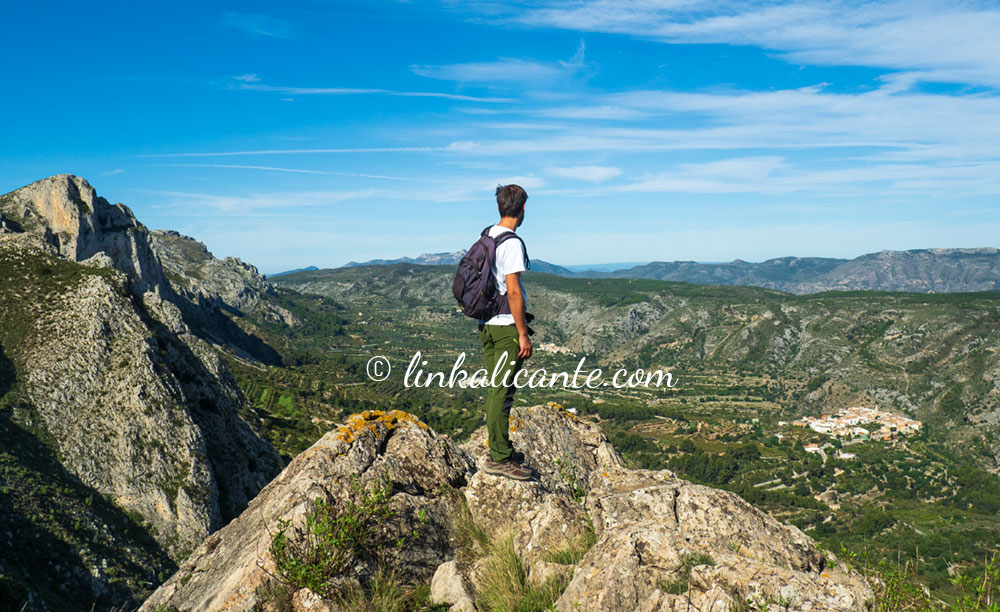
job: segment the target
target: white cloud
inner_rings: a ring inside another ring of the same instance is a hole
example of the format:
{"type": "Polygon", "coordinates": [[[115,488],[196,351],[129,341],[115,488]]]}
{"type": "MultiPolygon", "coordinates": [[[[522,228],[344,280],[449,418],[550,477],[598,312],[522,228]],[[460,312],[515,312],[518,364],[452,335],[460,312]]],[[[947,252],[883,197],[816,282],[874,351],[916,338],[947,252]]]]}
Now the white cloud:
{"type": "Polygon", "coordinates": [[[604,120],[636,120],[650,117],[649,113],[636,109],[632,109],[621,106],[608,105],[598,106],[587,106],[579,105],[544,109],[536,112],[538,116],[565,119],[604,120]]]}
{"type": "Polygon", "coordinates": [[[783,158],[775,156],[763,156],[759,157],[753,157],[733,158],[698,164],[682,164],[680,168],[682,173],[694,176],[705,176],[730,179],[751,180],[770,177],[774,171],[786,167],[783,158]]]}
{"type": "Polygon", "coordinates": [[[372,148],[325,148],[303,149],[266,149],[218,152],[188,152],[147,154],[142,155],[138,157],[211,157],[234,156],[279,155],[314,154],[340,154],[363,153],[406,152],[420,152],[443,151],[446,147],[374,147],[372,148]]]}
{"type": "MultiPolygon", "coordinates": [[[[847,198],[860,193],[936,197],[956,197],[998,193],[1000,154],[1000,97],[984,94],[958,96],[898,91],[888,82],[884,88],[858,93],[831,93],[822,86],[760,92],[750,91],[683,92],[647,90],[588,97],[594,109],[617,108],[645,114],[643,122],[609,119],[587,123],[585,130],[574,120],[544,121],[545,116],[560,116],[560,106],[535,106],[507,122],[471,117],[466,122],[408,132],[409,139],[422,138],[436,146],[406,147],[278,149],[160,154],[164,157],[280,156],[300,154],[399,153],[479,164],[492,164],[526,175],[545,169],[544,174],[603,182],[610,171],[592,169],[581,156],[606,158],[608,168],[630,168],[629,173],[640,178],[618,189],[652,192],[663,191],[702,193],[840,193],[847,198]],[[701,163],[681,163],[672,154],[642,176],[634,162],[621,160],[618,156],[642,153],[677,153],[696,150],[701,163]],[[470,135],[476,140],[455,140],[440,146],[441,138],[454,134],[470,135]],[[524,113],[534,114],[540,120],[522,120],[524,113]]],[[[480,195],[485,184],[481,178],[459,179],[448,191],[420,196],[429,201],[466,201],[480,195]]],[[[263,170],[295,172],[276,163],[257,164],[263,170]]],[[[569,107],[577,111],[588,108],[575,97],[569,107]]]]}
{"type": "Polygon", "coordinates": [[[502,58],[496,61],[433,66],[412,65],[411,70],[417,75],[436,79],[466,82],[504,82],[545,81],[560,77],[563,71],[556,65],[521,59],[511,58],[502,58]]]}
{"type": "Polygon", "coordinates": [[[224,12],[223,17],[224,25],[241,31],[252,36],[271,38],[287,39],[292,38],[292,29],[289,23],[285,20],[260,14],[229,12],[224,12]]]}
{"type": "Polygon", "coordinates": [[[227,213],[238,213],[266,209],[300,209],[304,207],[324,207],[346,201],[370,198],[375,194],[374,188],[355,191],[322,191],[262,193],[254,193],[242,195],[193,193],[166,191],[154,192],[168,197],[172,200],[165,206],[169,208],[183,208],[187,210],[196,210],[208,208],[227,213]]]}
{"type": "MultiPolygon", "coordinates": [[[[808,193],[845,197],[902,195],[923,200],[940,197],[955,198],[1000,193],[1000,121],[1000,96],[990,93],[938,94],[912,89],[912,75],[899,73],[886,77],[878,89],[856,92],[835,92],[825,85],[763,91],[727,90],[692,92],[647,89],[605,94],[585,94],[574,89],[524,100],[516,105],[497,105],[504,115],[452,115],[447,124],[416,125],[405,133],[407,142],[421,142],[429,146],[352,148],[273,149],[159,154],[164,157],[268,156],[365,153],[408,154],[414,163],[463,161],[466,169],[496,167],[510,174],[554,176],[603,183],[615,177],[589,167],[598,158],[605,167],[624,170],[632,182],[588,190],[594,192],[756,193],[769,194],[808,193]],[[697,163],[683,163],[682,153],[691,151],[697,163]]],[[[425,201],[460,202],[480,197],[489,172],[448,181],[447,191],[420,195],[425,201]]],[[[257,166],[275,171],[295,171],[272,159],[257,166]]],[[[389,194],[399,199],[411,199],[407,195],[389,194]]]]}
{"type": "Polygon", "coordinates": [[[108,176],[122,174],[126,172],[126,170],[120,168],[116,168],[116,169],[105,171],[101,173],[101,176],[108,176]]]}
{"type": "Polygon", "coordinates": [[[501,58],[495,61],[485,62],[474,62],[435,66],[413,65],[410,69],[417,75],[440,80],[448,80],[466,83],[484,83],[488,84],[507,83],[543,83],[550,84],[555,81],[575,76],[585,69],[587,65],[584,58],[585,44],[581,41],[577,51],[568,61],[543,61],[515,58],[501,58]]]}
{"type": "Polygon", "coordinates": [[[579,180],[595,183],[599,183],[604,182],[618,176],[622,173],[621,169],[613,167],[591,166],[576,166],[572,167],[550,167],[545,169],[545,172],[554,176],[579,180]]]}
{"type": "MultiPolygon", "coordinates": [[[[194,193],[174,191],[152,190],[147,192],[165,198],[156,208],[177,210],[196,217],[200,211],[207,211],[203,215],[233,214],[240,218],[251,214],[272,215],[275,209],[285,209],[292,212],[308,209],[319,209],[350,201],[373,200],[380,203],[394,201],[449,203],[481,202],[484,198],[491,199],[498,185],[517,184],[528,190],[539,189],[545,185],[545,179],[530,175],[506,175],[477,172],[473,175],[448,178],[409,179],[384,175],[326,172],[320,174],[342,174],[362,178],[413,181],[414,186],[398,187],[375,187],[339,190],[284,191],[231,194],[194,193]]],[[[251,166],[207,165],[211,167],[229,167],[298,172],[302,170],[251,166]]]]}
{"type": "Polygon", "coordinates": [[[360,173],[328,170],[306,169],[253,165],[231,164],[159,164],[163,167],[188,167],[251,170],[257,170],[261,171],[306,174],[321,175],[343,176],[400,181],[433,182],[448,182],[444,179],[437,179],[422,177],[405,177],[368,173],[360,173]]]}
{"type": "Polygon", "coordinates": [[[404,97],[414,97],[437,98],[461,101],[492,103],[508,102],[512,100],[505,98],[472,96],[439,92],[423,92],[401,91],[377,88],[318,87],[305,87],[260,84],[259,79],[253,81],[248,81],[243,77],[232,77],[238,82],[231,84],[231,88],[251,91],[272,92],[289,95],[333,95],[337,96],[352,95],[380,95],[404,97]]]}
{"type": "MultiPolygon", "coordinates": [[[[975,161],[1000,157],[1000,121],[1000,97],[984,94],[958,96],[894,91],[891,87],[859,93],[830,93],[820,86],[770,91],[727,91],[707,93],[643,90],[592,98],[595,109],[612,107],[644,113],[647,117],[642,123],[608,120],[582,129],[577,123],[526,124],[520,121],[486,124],[496,139],[480,133],[476,141],[454,141],[447,150],[474,155],[508,155],[578,151],[623,152],[744,149],[781,150],[864,148],[869,155],[899,156],[895,161],[943,159],[975,161]]],[[[526,111],[543,117],[562,115],[558,106],[526,111]]],[[[858,150],[842,154],[857,158],[858,150]]],[[[576,103],[570,107],[577,112],[581,107],[576,103]]]]}
{"type": "Polygon", "coordinates": [[[690,1],[620,0],[585,0],[572,3],[548,2],[516,12],[512,19],[530,27],[555,27],[585,32],[608,32],[642,36],[674,43],[718,43],[756,46],[782,53],[789,62],[813,64],[870,66],[913,72],[926,81],[966,83],[1000,87],[1000,76],[995,59],[1000,56],[1000,8],[991,3],[931,1],[916,2],[785,1],[763,3],[690,1]]]}
{"type": "Polygon", "coordinates": [[[513,184],[519,185],[526,190],[540,188],[545,185],[544,179],[532,176],[507,176],[483,183],[480,189],[475,190],[477,193],[482,191],[493,192],[497,186],[513,184]]]}
{"type": "Polygon", "coordinates": [[[634,183],[608,188],[609,191],[652,193],[687,193],[710,194],[731,193],[786,194],[798,192],[845,198],[876,195],[880,197],[899,195],[924,199],[965,195],[1000,195],[1000,162],[973,164],[944,164],[931,166],[907,164],[859,165],[828,170],[789,166],[776,158],[736,158],[703,164],[684,164],[674,170],[644,177],[634,183]]]}

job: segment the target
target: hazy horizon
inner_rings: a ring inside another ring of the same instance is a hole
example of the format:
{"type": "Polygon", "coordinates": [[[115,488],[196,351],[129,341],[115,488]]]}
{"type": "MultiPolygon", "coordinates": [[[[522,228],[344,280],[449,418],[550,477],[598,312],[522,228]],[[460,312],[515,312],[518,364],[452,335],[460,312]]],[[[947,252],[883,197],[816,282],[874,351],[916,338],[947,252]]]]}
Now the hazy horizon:
{"type": "MultiPolygon", "coordinates": [[[[545,261],[550,264],[559,266],[575,272],[588,271],[615,271],[655,263],[692,262],[698,264],[723,264],[732,263],[736,260],[722,261],[668,260],[663,259],[635,262],[615,262],[591,264],[564,264],[554,261],[545,261]]],[[[447,252],[439,253],[422,253],[418,255],[407,255],[395,257],[378,257],[362,261],[353,260],[337,265],[325,266],[307,263],[287,269],[272,271],[259,270],[266,276],[272,276],[314,267],[318,269],[333,269],[340,268],[353,264],[365,264],[369,261],[382,260],[391,261],[407,257],[414,259],[427,255],[437,255],[446,254],[447,252]]],[[[982,246],[978,247],[926,247],[908,250],[953,249],[1000,248],[992,246],[982,246]]],[[[833,258],[838,259],[851,260],[864,255],[877,253],[881,250],[865,253],[861,253],[853,257],[833,258]]],[[[773,259],[792,257],[803,258],[810,258],[815,256],[807,255],[783,255],[773,259]]],[[[758,264],[768,260],[753,261],[737,258],[746,263],[758,264]]]]}

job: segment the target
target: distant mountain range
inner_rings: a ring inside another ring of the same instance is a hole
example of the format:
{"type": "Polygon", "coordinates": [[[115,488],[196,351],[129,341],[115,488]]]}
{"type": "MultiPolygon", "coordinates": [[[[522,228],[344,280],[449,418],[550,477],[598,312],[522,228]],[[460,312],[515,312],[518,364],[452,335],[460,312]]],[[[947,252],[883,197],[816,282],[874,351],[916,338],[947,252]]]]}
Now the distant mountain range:
{"type": "MultiPolygon", "coordinates": [[[[375,259],[362,262],[352,261],[340,267],[345,268],[368,266],[401,264],[430,265],[457,265],[467,251],[461,250],[449,253],[425,253],[414,258],[406,257],[394,259],[375,259]]],[[[576,274],[568,268],[549,263],[541,260],[532,259],[530,263],[532,271],[570,277],[576,274]]],[[[316,271],[320,269],[315,266],[310,266],[305,268],[295,269],[267,275],[269,279],[304,271],[316,271]]]]}
{"type": "MultiPolygon", "coordinates": [[[[693,261],[654,262],[621,269],[609,270],[614,264],[599,264],[588,270],[575,270],[540,260],[531,260],[531,270],[571,278],[634,278],[677,281],[698,284],[715,284],[764,287],[794,294],[807,294],[833,290],[864,290],[939,293],[989,291],[1000,290],[1000,250],[993,247],[976,248],[945,248],[898,251],[885,250],[851,259],[808,257],[780,257],[756,263],[739,260],[723,263],[701,263],[693,261]]],[[[404,263],[422,265],[456,265],[464,254],[465,250],[448,253],[423,254],[415,258],[379,259],[362,262],[351,262],[342,267],[353,267],[404,263]]]]}
{"type": "Polygon", "coordinates": [[[268,278],[272,278],[294,273],[298,272],[315,271],[320,269],[315,266],[309,266],[307,267],[294,269],[267,275],[268,278]]]}
{"type": "Polygon", "coordinates": [[[390,260],[384,259],[376,259],[363,262],[356,262],[352,261],[341,267],[353,267],[371,265],[387,265],[401,263],[409,263],[421,265],[444,265],[457,264],[465,253],[465,249],[453,252],[437,253],[424,253],[415,258],[405,257],[390,260]]]}

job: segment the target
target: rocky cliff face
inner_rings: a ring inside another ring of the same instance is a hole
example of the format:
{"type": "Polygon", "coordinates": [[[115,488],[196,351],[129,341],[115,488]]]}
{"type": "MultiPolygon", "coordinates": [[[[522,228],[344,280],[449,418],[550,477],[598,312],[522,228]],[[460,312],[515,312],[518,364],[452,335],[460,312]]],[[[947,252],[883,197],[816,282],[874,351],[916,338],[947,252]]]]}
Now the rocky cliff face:
{"type": "Polygon", "coordinates": [[[219,313],[240,316],[254,311],[265,319],[294,326],[300,323],[295,316],[272,299],[276,293],[274,285],[258,272],[256,267],[237,258],[227,257],[221,260],[214,257],[203,243],[174,231],[154,230],[149,233],[152,248],[159,258],[170,284],[182,299],[196,307],[192,317],[210,335],[244,349],[262,361],[277,362],[277,355],[248,338],[219,313]]]}
{"type": "Polygon", "coordinates": [[[100,253],[109,258],[111,266],[128,276],[130,287],[140,296],[148,291],[166,296],[169,292],[159,262],[150,246],[147,230],[135,217],[128,207],[120,203],[113,205],[97,194],[87,181],[74,175],[65,174],[38,181],[0,197],[0,213],[5,219],[5,227],[7,232],[25,232],[38,234],[64,258],[74,261],[84,261],[100,253]]]}
{"type": "Polygon", "coordinates": [[[254,266],[231,256],[220,260],[214,257],[202,243],[174,231],[155,230],[150,232],[151,246],[160,259],[166,274],[176,290],[184,292],[186,297],[192,301],[204,303],[212,307],[241,311],[259,304],[262,296],[275,293],[273,285],[264,278],[254,266]]]}
{"type": "MultiPolygon", "coordinates": [[[[79,177],[61,174],[0,197],[5,230],[0,235],[0,316],[5,324],[0,336],[0,347],[11,363],[16,379],[0,404],[12,408],[26,424],[43,432],[67,472],[132,515],[176,561],[181,559],[204,538],[240,512],[281,466],[276,452],[239,416],[245,400],[214,349],[191,329],[185,318],[186,305],[171,287],[144,228],[123,204],[110,205],[79,177]]],[[[94,569],[95,594],[111,578],[94,569]]]]}
{"type": "MultiPolygon", "coordinates": [[[[431,583],[431,599],[456,611],[474,611],[476,601],[488,606],[491,560],[463,545],[463,533],[473,530],[482,533],[484,542],[509,542],[529,581],[564,586],[554,605],[557,610],[651,610],[724,611],[736,605],[763,610],[776,603],[784,610],[863,610],[873,592],[859,576],[832,566],[810,538],[748,505],[736,495],[681,481],[667,471],[628,470],[596,425],[551,404],[512,410],[512,442],[537,472],[535,480],[519,482],[489,475],[475,468],[486,451],[484,429],[459,448],[405,412],[368,412],[353,416],[300,455],[251,503],[245,513],[205,541],[179,570],[144,603],[141,610],[175,609],[187,611],[273,609],[275,564],[269,549],[284,520],[300,526],[316,497],[342,508],[359,493],[346,484],[353,475],[367,485],[388,475],[393,484],[389,505],[396,511],[391,526],[395,533],[419,532],[415,545],[387,550],[404,583],[431,583]],[[575,557],[557,554],[580,546],[590,532],[591,547],[575,557]]],[[[337,610],[338,605],[304,588],[286,595],[285,603],[297,610],[337,610]]],[[[357,555],[343,580],[360,584],[373,573],[372,555],[357,555]]]]}

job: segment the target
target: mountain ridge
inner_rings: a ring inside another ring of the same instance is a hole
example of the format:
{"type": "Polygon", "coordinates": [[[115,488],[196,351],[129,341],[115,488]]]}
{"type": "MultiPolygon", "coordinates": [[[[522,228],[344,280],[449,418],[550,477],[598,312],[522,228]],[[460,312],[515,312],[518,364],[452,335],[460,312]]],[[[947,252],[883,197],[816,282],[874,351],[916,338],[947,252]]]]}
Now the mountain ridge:
{"type": "MultiPolygon", "coordinates": [[[[176,562],[207,536],[234,517],[282,466],[276,451],[242,416],[246,400],[212,344],[230,341],[252,353],[267,354],[267,347],[241,330],[219,312],[219,299],[206,300],[171,284],[149,232],[123,204],[109,204],[83,178],[59,174],[0,196],[0,213],[4,218],[0,241],[0,309],[4,323],[0,333],[0,348],[14,373],[0,400],[3,418],[47,446],[76,486],[106,499],[129,516],[133,529],[144,531],[176,562]]],[[[89,590],[97,602],[110,595],[141,594],[155,567],[109,565],[85,554],[79,573],[59,583],[89,590]],[[132,585],[122,591],[118,581],[132,585]]],[[[46,600],[58,591],[36,581],[54,571],[28,576],[7,568],[39,609],[47,609],[46,600]]],[[[37,520],[30,496],[12,512],[28,521],[37,520]]],[[[13,455],[19,474],[32,471],[28,457],[13,455]]],[[[87,549],[69,533],[54,538],[66,546],[87,549]]],[[[13,534],[0,533],[4,547],[13,534]]]]}
{"type": "MultiPolygon", "coordinates": [[[[886,250],[861,255],[853,259],[785,256],[754,263],[738,259],[723,263],[702,263],[688,260],[656,261],[615,270],[572,270],[567,267],[540,260],[532,260],[532,270],[572,278],[624,278],[666,280],[699,284],[720,284],[763,287],[800,295],[833,290],[865,290],[921,292],[968,292],[1000,290],[1000,250],[995,247],[886,250]]],[[[352,262],[341,267],[352,267],[406,263],[421,265],[456,265],[464,252],[425,254],[415,258],[377,259],[361,263],[352,262]]]]}

